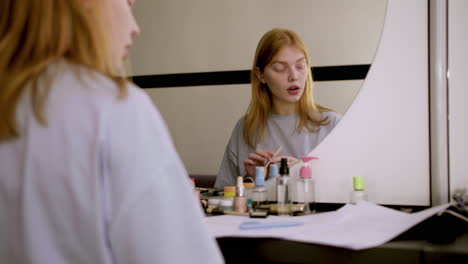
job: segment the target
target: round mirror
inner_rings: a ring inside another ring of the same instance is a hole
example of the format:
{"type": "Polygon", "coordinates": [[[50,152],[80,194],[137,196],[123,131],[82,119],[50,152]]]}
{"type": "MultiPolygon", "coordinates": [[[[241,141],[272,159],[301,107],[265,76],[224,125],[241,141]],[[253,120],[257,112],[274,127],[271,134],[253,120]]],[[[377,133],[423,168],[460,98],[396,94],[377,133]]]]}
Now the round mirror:
{"type": "Polygon", "coordinates": [[[138,0],[134,8],[136,16],[142,31],[131,51],[131,64],[135,83],[146,90],[157,106],[167,123],[179,153],[190,174],[216,174],[226,145],[235,123],[246,111],[250,98],[249,73],[258,41],[264,33],[275,27],[287,28],[296,31],[308,45],[311,56],[316,101],[344,115],[356,96],[364,80],[377,48],[385,17],[386,0],[299,0],[295,1],[261,0],[252,1],[244,0],[230,1],[208,0],[138,0]]]}

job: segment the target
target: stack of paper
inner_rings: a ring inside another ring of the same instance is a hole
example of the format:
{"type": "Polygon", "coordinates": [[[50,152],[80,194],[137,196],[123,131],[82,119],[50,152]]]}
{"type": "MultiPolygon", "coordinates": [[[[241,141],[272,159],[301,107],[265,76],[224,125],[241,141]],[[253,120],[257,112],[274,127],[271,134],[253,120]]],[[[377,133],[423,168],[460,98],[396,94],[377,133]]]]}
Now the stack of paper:
{"type": "Polygon", "coordinates": [[[304,225],[289,227],[280,227],[246,230],[242,230],[238,227],[244,222],[253,220],[247,217],[225,215],[206,218],[211,233],[216,237],[262,237],[275,238],[334,246],[358,250],[378,246],[387,242],[396,237],[405,231],[435,214],[446,209],[451,204],[446,204],[431,208],[415,213],[410,214],[391,209],[368,202],[363,201],[355,205],[348,204],[336,211],[303,216],[270,216],[265,219],[254,220],[269,222],[280,221],[303,221],[304,225]]]}

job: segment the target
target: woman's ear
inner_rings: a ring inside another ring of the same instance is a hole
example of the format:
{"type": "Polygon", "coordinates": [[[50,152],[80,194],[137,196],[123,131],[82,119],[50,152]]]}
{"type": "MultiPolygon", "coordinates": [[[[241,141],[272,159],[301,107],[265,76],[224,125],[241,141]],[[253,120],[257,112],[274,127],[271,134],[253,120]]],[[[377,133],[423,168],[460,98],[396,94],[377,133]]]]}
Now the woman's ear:
{"type": "Polygon", "coordinates": [[[257,66],[255,69],[255,73],[257,77],[263,85],[265,82],[263,75],[263,74],[257,66]]]}

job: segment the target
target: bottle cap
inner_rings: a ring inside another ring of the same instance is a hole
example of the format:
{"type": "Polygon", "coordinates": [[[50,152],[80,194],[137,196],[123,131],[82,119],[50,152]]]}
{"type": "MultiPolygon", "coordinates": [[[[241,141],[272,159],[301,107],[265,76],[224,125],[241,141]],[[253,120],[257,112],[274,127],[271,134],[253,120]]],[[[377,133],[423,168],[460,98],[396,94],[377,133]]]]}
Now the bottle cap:
{"type": "Polygon", "coordinates": [[[256,169],[255,185],[258,186],[263,186],[265,185],[264,172],[264,167],[261,166],[257,166],[256,169]]]}
{"type": "Polygon", "coordinates": [[[358,191],[364,190],[365,186],[364,181],[364,177],[362,176],[356,176],[354,177],[353,178],[353,186],[354,190],[360,190],[358,191]]]}
{"type": "Polygon", "coordinates": [[[273,178],[277,176],[278,174],[278,165],[276,163],[272,163],[271,165],[270,163],[269,174],[269,178],[273,178]]]}
{"type": "Polygon", "coordinates": [[[282,158],[281,160],[281,164],[280,169],[279,171],[280,175],[289,175],[289,168],[287,163],[287,159],[286,158],[282,158]]]}
{"type": "Polygon", "coordinates": [[[305,163],[311,160],[318,159],[320,158],[316,157],[303,156],[302,158],[301,156],[301,160],[305,163]]]}
{"type": "Polygon", "coordinates": [[[245,187],[244,186],[243,182],[243,178],[242,176],[238,176],[237,178],[236,193],[237,196],[244,196],[245,187]]]}
{"type": "Polygon", "coordinates": [[[305,165],[300,168],[300,178],[303,179],[311,179],[312,177],[311,168],[309,166],[305,165]]]}
{"type": "Polygon", "coordinates": [[[236,183],[237,187],[244,185],[243,184],[243,177],[241,176],[237,176],[237,185],[236,183]]]}
{"type": "Polygon", "coordinates": [[[312,157],[304,156],[301,158],[304,163],[304,164],[300,169],[300,178],[303,179],[311,179],[312,177],[312,170],[310,166],[306,163],[308,162],[315,159],[318,159],[318,157],[312,157]]]}

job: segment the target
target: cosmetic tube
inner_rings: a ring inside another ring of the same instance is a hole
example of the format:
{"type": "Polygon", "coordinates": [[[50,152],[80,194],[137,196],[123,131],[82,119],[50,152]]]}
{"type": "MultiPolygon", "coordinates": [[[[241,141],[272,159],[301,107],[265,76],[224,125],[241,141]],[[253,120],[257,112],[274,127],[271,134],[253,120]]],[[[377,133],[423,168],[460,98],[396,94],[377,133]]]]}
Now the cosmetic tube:
{"type": "Polygon", "coordinates": [[[233,208],[235,212],[243,213],[247,212],[247,198],[245,195],[245,188],[243,183],[243,179],[242,175],[237,177],[236,195],[234,198],[233,204],[233,208]]]}

